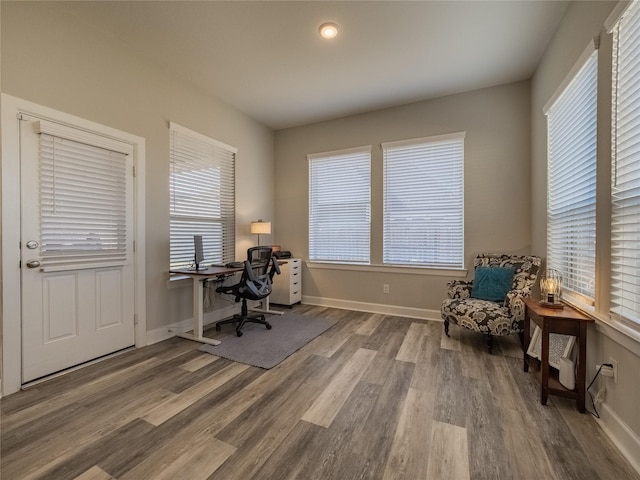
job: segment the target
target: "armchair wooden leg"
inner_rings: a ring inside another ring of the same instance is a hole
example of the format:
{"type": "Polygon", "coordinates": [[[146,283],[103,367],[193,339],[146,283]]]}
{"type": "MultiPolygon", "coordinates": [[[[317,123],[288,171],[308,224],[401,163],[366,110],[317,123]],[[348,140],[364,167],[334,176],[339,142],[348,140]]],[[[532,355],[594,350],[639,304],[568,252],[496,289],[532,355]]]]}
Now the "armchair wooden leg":
{"type": "Polygon", "coordinates": [[[449,337],[449,322],[446,318],[444,321],[444,328],[446,336],[449,337]]]}
{"type": "Polygon", "coordinates": [[[487,334],[487,347],[489,354],[492,354],[493,342],[493,336],[489,334],[488,336],[487,334]]]}

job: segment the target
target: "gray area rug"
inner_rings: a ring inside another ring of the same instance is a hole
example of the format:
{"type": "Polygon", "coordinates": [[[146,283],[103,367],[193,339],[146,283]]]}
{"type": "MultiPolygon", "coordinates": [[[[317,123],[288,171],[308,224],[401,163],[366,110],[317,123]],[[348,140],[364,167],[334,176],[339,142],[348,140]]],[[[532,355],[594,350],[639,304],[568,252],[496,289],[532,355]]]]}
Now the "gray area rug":
{"type": "Polygon", "coordinates": [[[248,323],[243,327],[243,336],[237,337],[235,333],[235,325],[222,325],[223,331],[228,330],[228,334],[219,338],[222,344],[215,346],[206,344],[200,347],[199,351],[205,352],[238,362],[268,369],[272,368],[335,324],[336,320],[330,320],[288,312],[282,316],[268,314],[267,319],[272,326],[272,330],[267,330],[264,325],[248,323]]]}

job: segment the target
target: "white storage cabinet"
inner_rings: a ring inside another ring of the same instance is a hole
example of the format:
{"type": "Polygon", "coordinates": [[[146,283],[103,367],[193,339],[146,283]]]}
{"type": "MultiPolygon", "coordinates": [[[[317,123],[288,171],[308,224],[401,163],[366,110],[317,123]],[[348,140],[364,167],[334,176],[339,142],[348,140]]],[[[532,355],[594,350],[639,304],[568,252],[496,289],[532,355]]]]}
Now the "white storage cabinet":
{"type": "Polygon", "coordinates": [[[286,264],[280,265],[281,275],[275,275],[273,279],[272,293],[269,297],[269,302],[284,305],[292,305],[301,302],[302,294],[302,264],[301,259],[291,258],[287,259],[282,259],[286,264]]]}

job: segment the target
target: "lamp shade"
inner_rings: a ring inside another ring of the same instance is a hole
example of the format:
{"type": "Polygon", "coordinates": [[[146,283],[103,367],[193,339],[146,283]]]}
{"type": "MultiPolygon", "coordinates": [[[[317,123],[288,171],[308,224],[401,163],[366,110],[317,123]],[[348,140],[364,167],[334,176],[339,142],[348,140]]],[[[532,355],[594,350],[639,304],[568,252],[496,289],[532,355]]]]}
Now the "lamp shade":
{"type": "Polygon", "coordinates": [[[265,222],[261,220],[259,220],[255,222],[251,222],[251,225],[250,230],[252,234],[271,234],[271,222],[265,222]]]}
{"type": "Polygon", "coordinates": [[[548,306],[561,305],[562,281],[562,276],[557,270],[549,269],[542,274],[540,281],[541,303],[548,306]]]}

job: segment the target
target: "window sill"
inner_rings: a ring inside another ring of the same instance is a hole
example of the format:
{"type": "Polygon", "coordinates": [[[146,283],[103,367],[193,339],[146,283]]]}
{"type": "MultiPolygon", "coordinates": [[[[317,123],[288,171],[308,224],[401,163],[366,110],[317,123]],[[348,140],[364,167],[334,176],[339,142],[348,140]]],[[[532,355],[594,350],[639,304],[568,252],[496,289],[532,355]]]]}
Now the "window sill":
{"type": "Polygon", "coordinates": [[[426,275],[463,278],[467,276],[467,269],[444,269],[429,267],[395,266],[368,264],[353,264],[322,262],[317,262],[305,261],[307,268],[312,269],[347,271],[375,272],[392,273],[415,275],[426,275]]]}
{"type": "Polygon", "coordinates": [[[630,351],[640,357],[640,333],[639,331],[620,322],[602,316],[596,315],[596,329],[601,333],[630,351]]]}
{"type": "Polygon", "coordinates": [[[640,331],[610,318],[606,315],[598,314],[593,307],[585,304],[566,302],[568,304],[596,320],[595,325],[596,331],[622,346],[632,352],[636,355],[640,356],[640,331]]]}

